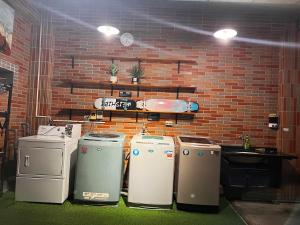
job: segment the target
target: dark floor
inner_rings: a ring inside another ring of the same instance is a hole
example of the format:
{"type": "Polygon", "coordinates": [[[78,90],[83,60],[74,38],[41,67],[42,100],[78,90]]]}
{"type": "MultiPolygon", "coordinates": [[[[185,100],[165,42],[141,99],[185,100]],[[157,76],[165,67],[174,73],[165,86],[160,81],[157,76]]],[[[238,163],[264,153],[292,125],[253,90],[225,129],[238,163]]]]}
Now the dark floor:
{"type": "Polygon", "coordinates": [[[237,201],[233,201],[232,204],[234,208],[242,217],[248,225],[295,225],[300,224],[300,203],[294,204],[296,203],[281,203],[277,204],[267,203],[255,202],[237,201]]]}
{"type": "Polygon", "coordinates": [[[300,176],[287,161],[283,165],[282,184],[280,188],[264,188],[250,189],[244,192],[242,196],[243,201],[239,200],[232,200],[232,206],[240,215],[245,221],[249,225],[300,225],[300,176]]]}

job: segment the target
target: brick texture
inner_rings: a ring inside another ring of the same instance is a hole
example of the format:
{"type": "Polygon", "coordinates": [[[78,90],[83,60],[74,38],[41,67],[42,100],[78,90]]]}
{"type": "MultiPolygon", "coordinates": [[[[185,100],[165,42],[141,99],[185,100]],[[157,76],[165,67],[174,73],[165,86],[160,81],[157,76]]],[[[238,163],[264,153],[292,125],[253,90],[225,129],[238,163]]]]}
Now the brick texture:
{"type": "MultiPolygon", "coordinates": [[[[21,123],[26,122],[27,102],[28,75],[29,71],[30,53],[31,31],[31,27],[32,23],[30,19],[25,17],[18,9],[15,13],[14,28],[12,46],[12,52],[10,56],[5,55],[0,52],[0,66],[7,69],[15,71],[14,78],[14,84],[13,91],[11,112],[10,123],[10,129],[15,131],[18,137],[22,135],[21,123]]],[[[16,135],[13,131],[10,134],[9,154],[8,152],[9,158],[13,158],[13,149],[16,143],[14,141],[16,135]]],[[[1,109],[6,109],[6,96],[0,96],[0,105],[1,109]]],[[[0,138],[3,142],[3,136],[0,136],[0,138]]]]}
{"type": "MultiPolygon", "coordinates": [[[[91,129],[106,132],[116,131],[125,133],[128,140],[142,128],[142,122],[146,122],[150,134],[161,134],[174,136],[182,134],[210,136],[219,143],[241,144],[239,137],[241,133],[250,134],[252,146],[276,146],[276,131],[269,130],[267,126],[268,114],[277,112],[279,61],[279,48],[238,42],[229,43],[226,45],[219,43],[213,38],[193,33],[180,29],[175,25],[166,26],[166,21],[174,21],[197,29],[216,30],[220,24],[228,23],[234,24],[242,34],[257,38],[270,39],[281,36],[284,24],[270,21],[241,19],[227,17],[223,20],[201,13],[189,12],[183,13],[180,9],[174,10],[167,10],[150,4],[130,11],[126,11],[126,5],[122,8],[108,9],[105,13],[95,7],[62,7],[64,15],[69,15],[63,17],[56,15],[52,18],[55,38],[55,53],[53,86],[63,80],[68,79],[87,81],[109,81],[109,76],[106,70],[111,61],[83,60],[75,59],[75,68],[71,69],[71,61],[67,55],[87,55],[143,57],[166,59],[173,58],[197,60],[197,65],[181,64],[181,74],[177,74],[177,64],[149,63],[141,63],[146,73],[141,83],[161,85],[176,85],[197,86],[197,92],[192,94],[181,94],[180,98],[199,102],[201,108],[193,120],[179,120],[178,124],[171,128],[164,127],[164,120],[174,120],[174,117],[164,118],[158,122],[148,122],[144,117],[135,124],[135,118],[113,117],[113,121],[102,125],[84,127],[85,132],[91,129]],[[122,46],[118,38],[107,39],[92,28],[107,21],[111,21],[120,28],[122,32],[131,32],[135,37],[136,43],[132,46],[127,48],[122,46]],[[160,17],[163,21],[157,22],[160,17]]],[[[94,100],[99,97],[110,97],[110,90],[74,89],[74,93],[70,95],[70,88],[53,87],[52,97],[52,115],[56,118],[67,119],[68,115],[59,114],[61,108],[88,108],[92,106],[94,100]]],[[[129,71],[134,62],[116,61],[120,68],[118,77],[120,82],[130,82],[129,71]]],[[[140,98],[175,98],[175,94],[151,92],[142,92],[140,98]]],[[[118,97],[118,92],[114,91],[114,96],[118,97]]],[[[79,114],[75,119],[83,119],[79,114]]]]}
{"type": "MultiPolygon", "coordinates": [[[[300,53],[299,49],[287,48],[281,48],[280,53],[280,67],[279,80],[278,107],[280,115],[281,121],[280,127],[277,139],[277,145],[280,150],[287,153],[297,154],[298,158],[294,164],[299,171],[300,167],[300,158],[299,160],[300,152],[300,100],[300,53]],[[288,128],[288,131],[283,131],[283,128],[288,128]]],[[[283,40],[286,44],[288,42],[294,42],[299,43],[300,39],[300,33],[295,23],[291,23],[285,30],[283,40]]]]}
{"type": "MultiPolygon", "coordinates": [[[[200,104],[200,110],[191,121],[181,119],[172,128],[163,126],[166,120],[174,120],[174,116],[163,116],[159,122],[150,122],[142,115],[136,124],[134,115],[114,114],[111,122],[100,125],[84,125],[83,133],[92,130],[106,132],[124,132],[127,136],[127,150],[130,138],[141,130],[143,123],[147,123],[148,133],[174,136],[184,134],[209,136],[220,143],[241,144],[239,137],[242,133],[250,135],[252,146],[277,146],[281,151],[298,153],[299,145],[299,96],[298,85],[300,81],[299,62],[294,65],[289,65],[299,59],[299,53],[292,52],[293,50],[236,41],[226,44],[220,43],[210,36],[200,34],[203,30],[212,32],[224,26],[231,26],[237,29],[240,36],[273,41],[290,40],[292,35],[282,36],[289,27],[286,22],[274,16],[250,12],[243,12],[219,14],[199,8],[174,7],[164,3],[148,1],[143,4],[120,2],[116,5],[101,1],[86,1],[79,4],[77,0],[71,5],[65,2],[43,1],[56,9],[49,15],[43,15],[45,28],[42,40],[42,77],[40,93],[42,100],[39,106],[39,114],[49,114],[54,119],[68,119],[68,115],[61,113],[61,108],[90,108],[96,98],[110,96],[110,90],[82,89],[75,88],[72,95],[69,88],[56,87],[59,82],[66,79],[81,81],[109,81],[107,69],[111,61],[87,60],[75,59],[75,68],[71,67],[70,55],[90,55],[157,58],[162,59],[192,59],[197,61],[197,65],[181,64],[181,71],[177,74],[177,65],[173,63],[141,63],[146,73],[141,83],[159,85],[175,85],[197,86],[197,93],[180,93],[180,99],[196,101],[200,104]],[[129,32],[134,35],[135,43],[132,47],[123,47],[118,38],[106,38],[96,31],[96,27],[105,23],[110,23],[120,28],[121,32],[129,32]],[[267,126],[268,114],[280,111],[282,126],[290,123],[292,132],[288,134],[271,130],[267,126]]],[[[33,119],[35,103],[36,82],[38,26],[28,19],[25,14],[16,12],[12,52],[10,57],[0,54],[0,60],[4,60],[17,68],[13,100],[11,128],[21,130],[20,124],[27,120],[35,129],[38,124],[47,122],[33,119]]],[[[120,83],[130,83],[129,69],[138,62],[116,61],[120,69],[118,76],[120,83]]],[[[173,93],[153,92],[141,92],[139,99],[164,98],[173,99],[177,96],[173,93]]],[[[83,115],[77,114],[72,118],[82,120],[83,115]]],[[[114,91],[113,96],[118,97],[118,91],[114,91]]],[[[133,90],[133,99],[137,95],[133,90]]]]}

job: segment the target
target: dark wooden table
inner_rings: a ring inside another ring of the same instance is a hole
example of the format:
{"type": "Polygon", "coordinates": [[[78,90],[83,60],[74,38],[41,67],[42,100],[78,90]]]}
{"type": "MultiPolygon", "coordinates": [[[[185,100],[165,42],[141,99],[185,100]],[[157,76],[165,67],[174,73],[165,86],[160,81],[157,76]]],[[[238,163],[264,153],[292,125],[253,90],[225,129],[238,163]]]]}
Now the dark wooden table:
{"type": "Polygon", "coordinates": [[[222,146],[222,157],[223,157],[233,164],[239,164],[239,166],[243,167],[243,163],[245,167],[250,164],[255,164],[256,159],[259,164],[260,159],[265,160],[269,171],[270,177],[270,186],[277,188],[281,186],[281,178],[282,164],[282,160],[290,160],[297,159],[296,155],[289,154],[277,152],[276,148],[258,147],[253,147],[248,150],[244,150],[242,146],[222,146]],[[257,151],[257,149],[265,149],[265,152],[257,151]]]}

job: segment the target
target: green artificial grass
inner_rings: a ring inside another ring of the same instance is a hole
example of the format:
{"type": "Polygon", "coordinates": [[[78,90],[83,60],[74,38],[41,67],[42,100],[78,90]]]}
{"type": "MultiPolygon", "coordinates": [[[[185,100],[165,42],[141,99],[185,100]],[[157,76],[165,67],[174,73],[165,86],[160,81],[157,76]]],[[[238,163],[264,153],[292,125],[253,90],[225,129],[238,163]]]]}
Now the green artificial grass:
{"type": "Polygon", "coordinates": [[[55,204],[27,203],[14,201],[14,193],[6,193],[0,199],[0,224],[3,225],[170,225],[178,224],[183,225],[244,225],[243,221],[240,218],[232,209],[224,198],[221,199],[220,210],[218,214],[212,214],[193,212],[177,211],[175,204],[172,210],[151,210],[130,208],[126,207],[123,199],[121,199],[118,207],[86,205],[75,204],[68,201],[61,205],[55,204]]]}

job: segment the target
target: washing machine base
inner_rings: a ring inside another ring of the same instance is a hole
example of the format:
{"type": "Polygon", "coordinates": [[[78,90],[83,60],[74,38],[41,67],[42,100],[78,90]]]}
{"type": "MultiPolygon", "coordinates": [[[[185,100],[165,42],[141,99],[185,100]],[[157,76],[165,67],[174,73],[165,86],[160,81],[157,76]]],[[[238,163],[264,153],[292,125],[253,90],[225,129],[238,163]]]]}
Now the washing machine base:
{"type": "Polygon", "coordinates": [[[177,201],[176,205],[178,210],[186,211],[197,212],[214,213],[218,213],[219,211],[219,205],[198,205],[192,204],[178,203],[177,201]]]}
{"type": "Polygon", "coordinates": [[[90,205],[103,206],[107,206],[118,207],[119,205],[119,201],[106,202],[102,201],[104,202],[98,201],[92,201],[82,200],[74,199],[73,202],[76,203],[86,205],[90,205]]]}
{"type": "Polygon", "coordinates": [[[131,208],[135,208],[150,209],[165,210],[169,210],[173,208],[173,207],[172,203],[171,205],[159,205],[149,204],[135,203],[131,202],[127,202],[127,206],[131,208]]]}

